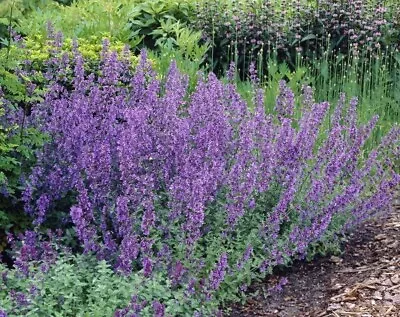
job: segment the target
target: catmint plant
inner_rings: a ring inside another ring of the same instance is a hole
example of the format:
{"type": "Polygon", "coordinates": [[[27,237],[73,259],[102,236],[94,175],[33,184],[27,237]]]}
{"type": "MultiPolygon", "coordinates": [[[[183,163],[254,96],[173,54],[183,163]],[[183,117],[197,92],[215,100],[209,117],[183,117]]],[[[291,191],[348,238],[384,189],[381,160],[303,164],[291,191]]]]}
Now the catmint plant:
{"type": "MultiPolygon", "coordinates": [[[[163,79],[153,70],[144,50],[135,69],[129,63],[129,51],[122,56],[109,50],[105,40],[98,72],[88,72],[79,50],[74,49],[72,57],[56,54],[49,62],[45,97],[33,105],[28,124],[49,136],[47,142],[37,154],[37,160],[26,182],[23,199],[27,213],[35,218],[36,231],[45,225],[63,206],[64,226],[73,227],[83,253],[92,254],[124,276],[137,276],[149,281],[160,274],[169,275],[171,289],[184,291],[187,300],[196,300],[198,305],[216,298],[233,299],[222,294],[233,285],[239,290],[244,287],[245,279],[238,272],[244,268],[252,276],[250,270],[264,272],[297,257],[304,257],[312,243],[335,238],[333,234],[346,230],[388,207],[400,177],[395,171],[393,158],[398,157],[399,130],[396,126],[375,150],[364,159],[363,147],[378,119],[374,117],[364,126],[357,121],[357,98],[348,103],[344,94],[328,119],[330,103],[314,101],[311,87],[304,87],[302,115],[298,118],[294,115],[296,97],[285,82],[281,82],[274,113],[265,113],[264,92],[252,67],[253,108],[241,98],[232,82],[223,83],[212,73],[206,76],[200,73],[194,91],[189,93],[187,77],[181,74],[174,62],[163,79]],[[224,283],[229,278],[229,287],[224,283]]],[[[46,260],[43,275],[55,265],[54,252],[45,244],[37,244],[35,231],[25,233],[17,267],[23,273],[29,273],[29,262],[46,260]]],[[[146,302],[135,293],[129,305],[116,311],[116,316],[146,312],[155,316],[168,315],[168,308],[162,295],[155,292],[146,302]]],[[[23,294],[13,293],[12,297],[23,302],[23,294]]]]}

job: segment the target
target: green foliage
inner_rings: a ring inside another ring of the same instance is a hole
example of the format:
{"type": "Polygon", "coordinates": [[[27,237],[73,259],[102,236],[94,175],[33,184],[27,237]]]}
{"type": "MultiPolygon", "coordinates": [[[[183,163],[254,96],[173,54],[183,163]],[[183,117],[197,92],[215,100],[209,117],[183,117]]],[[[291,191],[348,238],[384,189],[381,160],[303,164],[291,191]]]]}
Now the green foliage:
{"type": "Polygon", "coordinates": [[[30,221],[22,210],[22,206],[18,202],[21,192],[21,178],[29,169],[35,160],[35,150],[43,145],[47,136],[32,128],[25,128],[23,122],[19,125],[8,125],[4,123],[5,110],[5,106],[0,100],[0,253],[6,245],[4,238],[4,233],[10,230],[15,232],[26,229],[30,225],[30,221]]]}
{"type": "Polygon", "coordinates": [[[8,45],[10,36],[8,27],[14,27],[19,19],[21,19],[35,9],[41,7],[48,5],[52,0],[2,0],[0,3],[0,48],[8,45]]]}
{"type": "Polygon", "coordinates": [[[0,85],[1,89],[0,104],[0,253],[6,246],[5,233],[9,231],[17,232],[22,231],[29,227],[31,222],[27,216],[23,211],[22,205],[19,201],[22,189],[22,183],[21,179],[29,172],[30,168],[35,161],[35,151],[43,145],[46,140],[46,136],[35,129],[26,127],[26,119],[30,103],[37,101],[40,97],[42,91],[37,88],[33,94],[27,95],[26,86],[27,82],[37,81],[36,75],[29,78],[25,76],[17,75],[16,70],[20,65],[24,52],[20,48],[14,47],[11,42],[9,47],[0,49],[0,85]],[[13,122],[12,126],[9,122],[13,122]]]}
{"type": "Polygon", "coordinates": [[[166,75],[172,61],[176,62],[178,69],[184,74],[188,75],[190,82],[190,90],[194,89],[197,81],[198,72],[207,70],[202,66],[204,61],[206,52],[210,47],[206,44],[199,44],[201,35],[200,32],[191,31],[191,30],[185,27],[180,27],[179,22],[175,27],[173,36],[169,38],[164,37],[158,40],[157,41],[158,48],[157,52],[153,51],[149,52],[150,59],[154,61],[154,68],[161,74],[166,75]]]}
{"type": "Polygon", "coordinates": [[[153,316],[152,301],[156,298],[166,306],[166,315],[175,316],[192,316],[195,310],[210,315],[211,309],[215,308],[215,302],[211,302],[202,308],[197,300],[185,296],[185,290],[173,288],[171,282],[165,274],[157,273],[150,278],[145,278],[141,272],[126,276],[122,276],[114,272],[112,268],[104,261],[98,261],[94,256],[86,255],[63,255],[57,261],[45,274],[40,268],[40,262],[30,268],[30,276],[22,278],[16,270],[9,270],[0,264],[0,273],[7,277],[4,284],[0,285],[0,307],[7,311],[9,317],[24,316],[32,316],[36,317],[45,316],[80,317],[110,317],[117,310],[128,306],[132,296],[137,296],[137,302],[147,301],[147,305],[141,312],[140,316],[147,317],[153,316]],[[28,293],[29,305],[25,307],[17,304],[12,299],[9,293],[11,291],[28,293]],[[33,286],[33,291],[29,293],[33,286]]]}
{"type": "Polygon", "coordinates": [[[129,5],[130,1],[124,0],[101,1],[97,0],[91,0],[87,1],[78,1],[73,3],[69,6],[64,6],[57,3],[51,3],[45,7],[39,7],[26,16],[22,17],[18,20],[18,28],[21,33],[28,35],[36,35],[40,34],[44,39],[47,32],[47,25],[50,21],[56,31],[60,31],[68,38],[85,38],[89,39],[93,36],[99,37],[104,34],[110,34],[112,38],[119,40],[125,43],[129,43],[131,34],[130,30],[126,28],[127,20],[131,6],[129,5]]]}
{"type": "Polygon", "coordinates": [[[168,38],[176,35],[176,28],[180,27],[188,21],[193,13],[191,1],[182,1],[160,0],[156,1],[103,0],[74,1],[69,7],[53,2],[43,7],[39,7],[28,14],[18,19],[18,29],[22,34],[39,36],[36,40],[44,39],[47,32],[47,22],[51,22],[56,31],[61,31],[66,38],[77,38],[89,40],[93,43],[97,43],[96,40],[106,35],[113,40],[119,41],[134,48],[141,44],[148,48],[156,48],[159,40],[163,41],[168,38]]]}
{"type": "MultiPolygon", "coordinates": [[[[155,0],[157,1],[144,1],[133,7],[129,17],[128,25],[134,34],[137,34],[143,37],[143,44],[149,48],[156,48],[160,41],[163,42],[170,38],[176,38],[177,34],[177,28],[179,29],[182,23],[184,24],[188,22],[193,12],[193,6],[192,2],[188,1],[155,0]]],[[[194,43],[196,43],[200,40],[196,38],[194,43]]]]}

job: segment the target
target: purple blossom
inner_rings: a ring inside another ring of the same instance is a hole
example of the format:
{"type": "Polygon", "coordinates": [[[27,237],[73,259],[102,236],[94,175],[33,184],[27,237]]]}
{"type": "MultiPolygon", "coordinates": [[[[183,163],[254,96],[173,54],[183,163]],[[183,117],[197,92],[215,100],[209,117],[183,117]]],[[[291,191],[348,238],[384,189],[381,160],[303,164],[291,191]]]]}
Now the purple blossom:
{"type": "Polygon", "coordinates": [[[15,290],[11,290],[9,294],[12,299],[19,307],[28,306],[29,304],[28,298],[27,297],[25,293],[21,292],[16,292],[15,290]]]}
{"type": "Polygon", "coordinates": [[[190,297],[194,295],[196,290],[195,288],[196,284],[196,280],[195,278],[191,278],[189,281],[189,282],[186,289],[186,296],[190,297]]]}
{"type": "Polygon", "coordinates": [[[132,262],[138,258],[140,248],[139,241],[138,237],[130,235],[125,235],[122,241],[120,246],[121,252],[118,260],[117,267],[119,269],[126,274],[130,273],[132,269],[132,262]]]}
{"type": "Polygon", "coordinates": [[[152,302],[154,303],[152,304],[154,313],[153,317],[164,317],[165,315],[165,306],[158,301],[157,300],[152,302]]]}
{"type": "Polygon", "coordinates": [[[252,255],[253,251],[253,248],[250,244],[246,249],[244,253],[242,258],[241,259],[237,264],[237,268],[239,269],[243,268],[243,267],[249,260],[252,255]]]}
{"type": "Polygon", "coordinates": [[[177,285],[180,281],[182,277],[186,270],[182,263],[179,261],[177,261],[173,266],[171,270],[170,271],[170,277],[174,285],[177,285]]]}
{"type": "Polygon", "coordinates": [[[141,316],[141,312],[147,305],[147,301],[141,301],[137,295],[133,295],[130,302],[128,306],[122,309],[118,309],[114,314],[114,317],[137,317],[141,316]]]}
{"type": "Polygon", "coordinates": [[[274,293],[278,293],[282,291],[284,286],[288,283],[288,279],[286,277],[282,277],[275,286],[268,288],[269,292],[274,293]]]}
{"type": "Polygon", "coordinates": [[[210,289],[211,290],[217,290],[219,286],[222,282],[224,279],[228,265],[228,258],[226,253],[223,253],[220,258],[215,268],[211,272],[209,277],[210,289]]]}
{"type": "Polygon", "coordinates": [[[286,83],[283,79],[279,83],[279,94],[276,100],[276,104],[275,109],[278,114],[278,118],[286,117],[290,117],[293,115],[295,98],[294,100],[294,94],[290,88],[288,88],[286,83]]]}
{"type": "Polygon", "coordinates": [[[143,273],[145,277],[149,277],[152,272],[153,268],[153,264],[151,259],[147,257],[144,257],[142,261],[143,269],[143,273]]]}

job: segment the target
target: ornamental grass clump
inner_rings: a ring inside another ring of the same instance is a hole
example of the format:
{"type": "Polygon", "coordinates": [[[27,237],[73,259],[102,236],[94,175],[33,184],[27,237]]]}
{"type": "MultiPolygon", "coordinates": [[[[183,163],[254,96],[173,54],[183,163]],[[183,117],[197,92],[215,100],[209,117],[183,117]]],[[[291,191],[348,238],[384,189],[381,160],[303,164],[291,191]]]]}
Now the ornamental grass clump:
{"type": "MultiPolygon", "coordinates": [[[[58,227],[73,227],[81,247],[74,251],[97,255],[97,260],[105,260],[116,272],[126,276],[140,275],[150,280],[158,274],[165,274],[171,282],[167,286],[173,291],[182,291],[187,302],[195,299],[198,306],[186,305],[180,316],[200,314],[203,303],[219,303],[237,299],[236,294],[244,290],[253,278],[271,271],[276,265],[287,264],[294,258],[303,258],[338,238],[338,234],[390,207],[393,191],[400,181],[392,159],[398,157],[400,128],[395,126],[378,148],[364,154],[363,147],[378,119],[374,117],[365,125],[358,125],[356,97],[347,104],[344,94],[330,117],[328,102],[314,103],[310,86],[304,90],[301,119],[295,117],[295,96],[282,80],[274,114],[265,114],[264,94],[258,85],[257,75],[252,66],[253,104],[249,105],[240,97],[232,80],[235,69],[231,67],[227,84],[218,80],[214,74],[198,74],[198,83],[193,93],[188,93],[188,78],[180,73],[173,62],[162,82],[152,69],[143,51],[136,69],[130,67],[128,51],[121,56],[109,50],[105,41],[98,72],[86,72],[84,59],[76,49],[72,59],[68,54],[50,60],[46,77],[48,81],[44,98],[32,107],[29,124],[47,134],[49,140],[37,154],[37,161],[27,181],[23,197],[26,212],[33,217],[38,230],[54,218],[62,219],[58,227]]],[[[162,294],[155,293],[146,297],[146,303],[135,294],[125,308],[118,306],[117,317],[145,309],[156,316],[173,315],[171,306],[166,307],[162,294]]]]}

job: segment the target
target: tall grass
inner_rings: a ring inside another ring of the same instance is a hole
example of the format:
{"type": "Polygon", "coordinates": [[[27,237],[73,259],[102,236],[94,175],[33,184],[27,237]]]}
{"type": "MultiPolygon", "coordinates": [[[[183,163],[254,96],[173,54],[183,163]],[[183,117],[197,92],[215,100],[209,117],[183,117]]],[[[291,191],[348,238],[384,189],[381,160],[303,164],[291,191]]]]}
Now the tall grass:
{"type": "Polygon", "coordinates": [[[377,142],[385,132],[387,132],[393,124],[400,122],[400,95],[399,91],[400,87],[399,77],[400,73],[399,54],[398,50],[379,55],[375,57],[367,56],[354,56],[350,55],[346,57],[335,56],[335,61],[321,60],[308,67],[309,80],[312,86],[316,88],[316,98],[319,100],[326,100],[333,101],[338,99],[341,92],[345,93],[349,98],[355,96],[359,98],[358,114],[361,122],[365,122],[370,119],[373,115],[378,114],[380,118],[379,123],[370,142],[377,142]]]}
{"type": "MultiPolygon", "coordinates": [[[[299,55],[294,70],[284,63],[279,63],[272,54],[268,61],[256,60],[258,71],[262,73],[263,68],[259,64],[267,64],[266,73],[261,75],[262,80],[261,84],[265,91],[265,107],[267,112],[272,114],[279,89],[279,81],[286,80],[290,88],[299,96],[304,86],[311,86],[314,91],[315,101],[320,102],[326,100],[330,102],[332,112],[342,92],[349,98],[355,97],[359,98],[358,113],[360,123],[365,123],[375,115],[379,115],[379,122],[366,146],[367,149],[377,144],[383,135],[388,132],[393,125],[400,122],[400,52],[396,50],[388,53],[381,53],[375,57],[364,55],[335,55],[330,57],[326,54],[322,59],[307,61],[299,55]]],[[[248,80],[237,83],[242,96],[250,103],[252,96],[250,92],[251,84],[248,80]]],[[[302,113],[300,97],[298,97],[296,102],[297,106],[297,117],[302,113]]]]}

